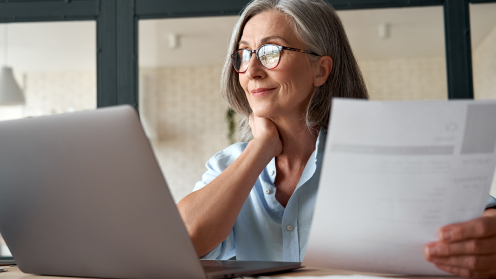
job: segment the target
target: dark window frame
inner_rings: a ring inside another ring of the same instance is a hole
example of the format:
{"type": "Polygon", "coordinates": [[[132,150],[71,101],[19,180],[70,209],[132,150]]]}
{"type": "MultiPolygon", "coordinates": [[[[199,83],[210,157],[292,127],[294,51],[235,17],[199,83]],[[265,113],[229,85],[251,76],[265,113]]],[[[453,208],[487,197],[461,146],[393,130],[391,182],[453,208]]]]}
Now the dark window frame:
{"type": "MultiPolygon", "coordinates": [[[[237,15],[249,1],[245,0],[184,0],[180,1],[170,0],[0,0],[0,23],[57,21],[96,20],[97,46],[97,106],[102,107],[123,104],[129,104],[138,109],[138,20],[143,19],[237,15]]],[[[391,8],[402,8],[426,6],[443,6],[444,14],[448,95],[448,99],[473,99],[473,86],[469,4],[486,3],[495,3],[496,0],[325,0],[338,10],[391,8]]],[[[13,258],[0,257],[0,261],[13,258]]]]}

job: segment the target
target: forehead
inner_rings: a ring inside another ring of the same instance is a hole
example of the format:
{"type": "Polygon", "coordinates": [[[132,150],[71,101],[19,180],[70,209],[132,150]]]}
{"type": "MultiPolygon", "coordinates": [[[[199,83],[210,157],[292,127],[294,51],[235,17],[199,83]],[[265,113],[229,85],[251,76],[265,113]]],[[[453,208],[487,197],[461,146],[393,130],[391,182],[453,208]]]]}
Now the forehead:
{"type": "Polygon", "coordinates": [[[288,16],[278,11],[271,10],[263,12],[254,16],[246,23],[240,40],[240,44],[243,43],[253,44],[257,46],[262,42],[264,38],[273,37],[281,37],[290,44],[298,43],[299,41],[294,32],[292,23],[288,16]]]}

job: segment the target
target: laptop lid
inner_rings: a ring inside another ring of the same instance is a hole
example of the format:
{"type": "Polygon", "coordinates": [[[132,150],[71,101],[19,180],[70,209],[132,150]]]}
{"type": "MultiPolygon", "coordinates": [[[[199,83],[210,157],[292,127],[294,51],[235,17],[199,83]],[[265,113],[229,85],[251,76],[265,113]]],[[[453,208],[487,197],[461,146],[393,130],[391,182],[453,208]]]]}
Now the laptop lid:
{"type": "Polygon", "coordinates": [[[49,275],[118,278],[206,278],[205,274],[189,237],[179,215],[157,162],[134,109],[128,105],[91,111],[0,122],[0,232],[22,272],[49,275]]]}

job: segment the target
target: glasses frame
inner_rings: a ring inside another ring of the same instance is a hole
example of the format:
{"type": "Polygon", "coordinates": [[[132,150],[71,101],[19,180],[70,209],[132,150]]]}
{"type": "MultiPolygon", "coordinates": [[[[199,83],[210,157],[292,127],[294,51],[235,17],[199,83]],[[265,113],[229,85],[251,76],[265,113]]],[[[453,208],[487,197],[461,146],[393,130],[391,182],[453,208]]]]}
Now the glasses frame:
{"type": "MultiPolygon", "coordinates": [[[[250,53],[250,60],[254,53],[256,54],[256,58],[260,66],[264,68],[264,69],[271,70],[276,68],[279,64],[281,60],[283,54],[283,50],[287,50],[299,52],[308,54],[321,57],[319,56],[322,56],[318,54],[307,50],[300,49],[273,44],[263,44],[265,45],[261,45],[258,49],[253,50],[249,50],[245,48],[241,49],[239,49],[232,54],[231,57],[233,67],[237,73],[244,73],[247,71],[248,67],[243,71],[238,71],[236,68],[235,64],[234,57],[240,50],[247,51],[250,53]],[[262,47],[266,46],[270,46],[268,45],[277,47],[279,50],[279,58],[277,63],[274,67],[270,68],[264,66],[260,60],[259,55],[259,51],[262,47]]],[[[248,65],[249,67],[249,62],[248,65]]]]}

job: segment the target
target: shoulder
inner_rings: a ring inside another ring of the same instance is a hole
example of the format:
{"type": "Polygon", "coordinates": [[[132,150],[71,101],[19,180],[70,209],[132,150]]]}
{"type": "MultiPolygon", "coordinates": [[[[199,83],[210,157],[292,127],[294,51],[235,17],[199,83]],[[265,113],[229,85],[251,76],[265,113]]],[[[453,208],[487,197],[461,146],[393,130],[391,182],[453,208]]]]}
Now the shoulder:
{"type": "Polygon", "coordinates": [[[215,154],[207,163],[207,168],[221,172],[226,169],[229,165],[237,159],[245,149],[249,142],[239,142],[241,143],[236,143],[215,154]]]}

